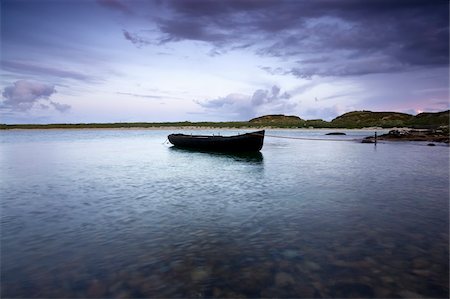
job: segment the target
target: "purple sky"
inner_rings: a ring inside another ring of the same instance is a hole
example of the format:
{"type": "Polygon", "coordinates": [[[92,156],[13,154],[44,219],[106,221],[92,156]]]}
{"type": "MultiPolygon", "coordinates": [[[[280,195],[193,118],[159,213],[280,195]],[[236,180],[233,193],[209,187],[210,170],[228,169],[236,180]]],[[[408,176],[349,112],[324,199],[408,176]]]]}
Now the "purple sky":
{"type": "Polygon", "coordinates": [[[345,112],[354,110],[395,111],[415,114],[422,111],[440,111],[449,109],[449,1],[385,0],[370,1],[345,0],[283,1],[247,0],[231,1],[57,0],[1,0],[1,79],[0,123],[36,123],[206,121],[247,120],[255,116],[278,113],[297,115],[305,119],[321,118],[329,120],[345,112]]]}

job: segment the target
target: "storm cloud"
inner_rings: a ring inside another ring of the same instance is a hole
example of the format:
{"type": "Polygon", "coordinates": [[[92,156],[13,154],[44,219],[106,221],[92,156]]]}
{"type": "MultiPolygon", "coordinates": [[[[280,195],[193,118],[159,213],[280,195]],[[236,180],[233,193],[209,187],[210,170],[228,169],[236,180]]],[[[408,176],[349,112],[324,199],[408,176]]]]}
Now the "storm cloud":
{"type": "Polygon", "coordinates": [[[111,9],[118,10],[126,14],[132,14],[132,12],[125,4],[118,0],[97,0],[97,4],[98,3],[103,6],[111,9]]]}
{"type": "MultiPolygon", "coordinates": [[[[312,76],[354,76],[375,73],[388,73],[406,71],[422,67],[437,66],[448,66],[448,35],[449,31],[448,18],[448,1],[438,0],[434,1],[402,0],[395,1],[381,0],[358,1],[354,0],[334,1],[329,0],[307,1],[212,1],[188,0],[162,2],[165,13],[153,20],[160,32],[159,43],[166,43],[184,41],[200,41],[210,44],[218,53],[240,49],[250,49],[260,56],[276,57],[296,61],[282,73],[308,79],[312,76]]],[[[126,36],[128,40],[140,46],[151,42],[141,38],[126,36]]],[[[275,69],[280,66],[266,66],[275,69]]]]}

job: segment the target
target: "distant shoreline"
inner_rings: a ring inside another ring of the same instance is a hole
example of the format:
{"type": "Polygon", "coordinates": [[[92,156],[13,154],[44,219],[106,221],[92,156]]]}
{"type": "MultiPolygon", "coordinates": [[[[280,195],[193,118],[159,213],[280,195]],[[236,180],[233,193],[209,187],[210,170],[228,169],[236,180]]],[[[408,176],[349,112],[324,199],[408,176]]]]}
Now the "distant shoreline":
{"type": "Polygon", "coordinates": [[[355,128],[301,128],[269,127],[242,127],[238,128],[234,127],[205,127],[189,126],[191,127],[176,126],[170,127],[162,126],[160,127],[47,127],[25,128],[1,128],[0,131],[16,131],[47,130],[194,130],[198,131],[205,130],[287,130],[285,131],[295,130],[314,131],[312,130],[321,131],[337,131],[341,130],[368,131],[380,130],[401,129],[408,130],[412,128],[387,128],[377,127],[355,128]]]}
{"type": "Polygon", "coordinates": [[[321,119],[304,120],[297,116],[289,116],[278,114],[261,116],[247,121],[223,121],[219,122],[209,121],[202,121],[196,122],[186,121],[164,122],[128,122],[106,123],[67,123],[45,124],[0,124],[0,130],[21,129],[125,129],[184,130],[239,129],[324,129],[328,130],[351,129],[366,129],[370,130],[377,129],[407,128],[416,129],[435,129],[443,126],[448,128],[449,124],[449,110],[445,111],[432,113],[422,113],[415,116],[403,113],[388,112],[355,111],[346,113],[337,117],[331,121],[325,121],[321,119]]]}

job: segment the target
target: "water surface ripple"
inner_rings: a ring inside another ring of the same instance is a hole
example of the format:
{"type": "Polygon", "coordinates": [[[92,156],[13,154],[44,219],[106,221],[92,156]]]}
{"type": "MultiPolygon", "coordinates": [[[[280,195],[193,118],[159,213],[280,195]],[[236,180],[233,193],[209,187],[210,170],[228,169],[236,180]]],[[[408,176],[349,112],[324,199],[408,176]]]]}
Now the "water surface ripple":
{"type": "MultiPolygon", "coordinates": [[[[366,144],[354,142],[312,141],[266,138],[261,155],[245,156],[193,152],[175,149],[162,144],[170,132],[163,130],[13,130],[0,132],[1,260],[2,297],[305,297],[406,297],[449,297],[449,150],[448,146],[429,147],[417,142],[366,144]]],[[[324,130],[270,130],[271,135],[326,138],[324,130]]],[[[349,139],[367,137],[373,132],[354,130],[341,137],[349,139]]],[[[237,130],[222,130],[221,134],[235,134],[237,130]]],[[[215,130],[203,133],[219,133],[215,130]]]]}

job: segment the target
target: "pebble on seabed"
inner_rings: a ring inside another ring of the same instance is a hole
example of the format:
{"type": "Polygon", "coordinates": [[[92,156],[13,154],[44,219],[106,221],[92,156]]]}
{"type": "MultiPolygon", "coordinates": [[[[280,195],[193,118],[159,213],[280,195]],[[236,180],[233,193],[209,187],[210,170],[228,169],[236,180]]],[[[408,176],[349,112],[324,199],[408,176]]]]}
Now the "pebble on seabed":
{"type": "Polygon", "coordinates": [[[275,283],[277,287],[282,287],[286,286],[290,284],[294,284],[295,282],[294,278],[289,274],[285,272],[280,272],[275,275],[275,283]]]}
{"type": "Polygon", "coordinates": [[[87,291],[87,296],[90,297],[96,297],[94,298],[104,297],[107,289],[105,288],[107,287],[96,279],[92,281],[87,291]]]}
{"type": "Polygon", "coordinates": [[[288,250],[284,250],[282,254],[285,258],[292,259],[296,258],[296,257],[300,256],[298,252],[298,251],[290,249],[286,249],[288,250]]]}
{"type": "Polygon", "coordinates": [[[191,273],[191,279],[196,282],[205,280],[209,275],[209,271],[205,268],[195,268],[191,273]]]}

